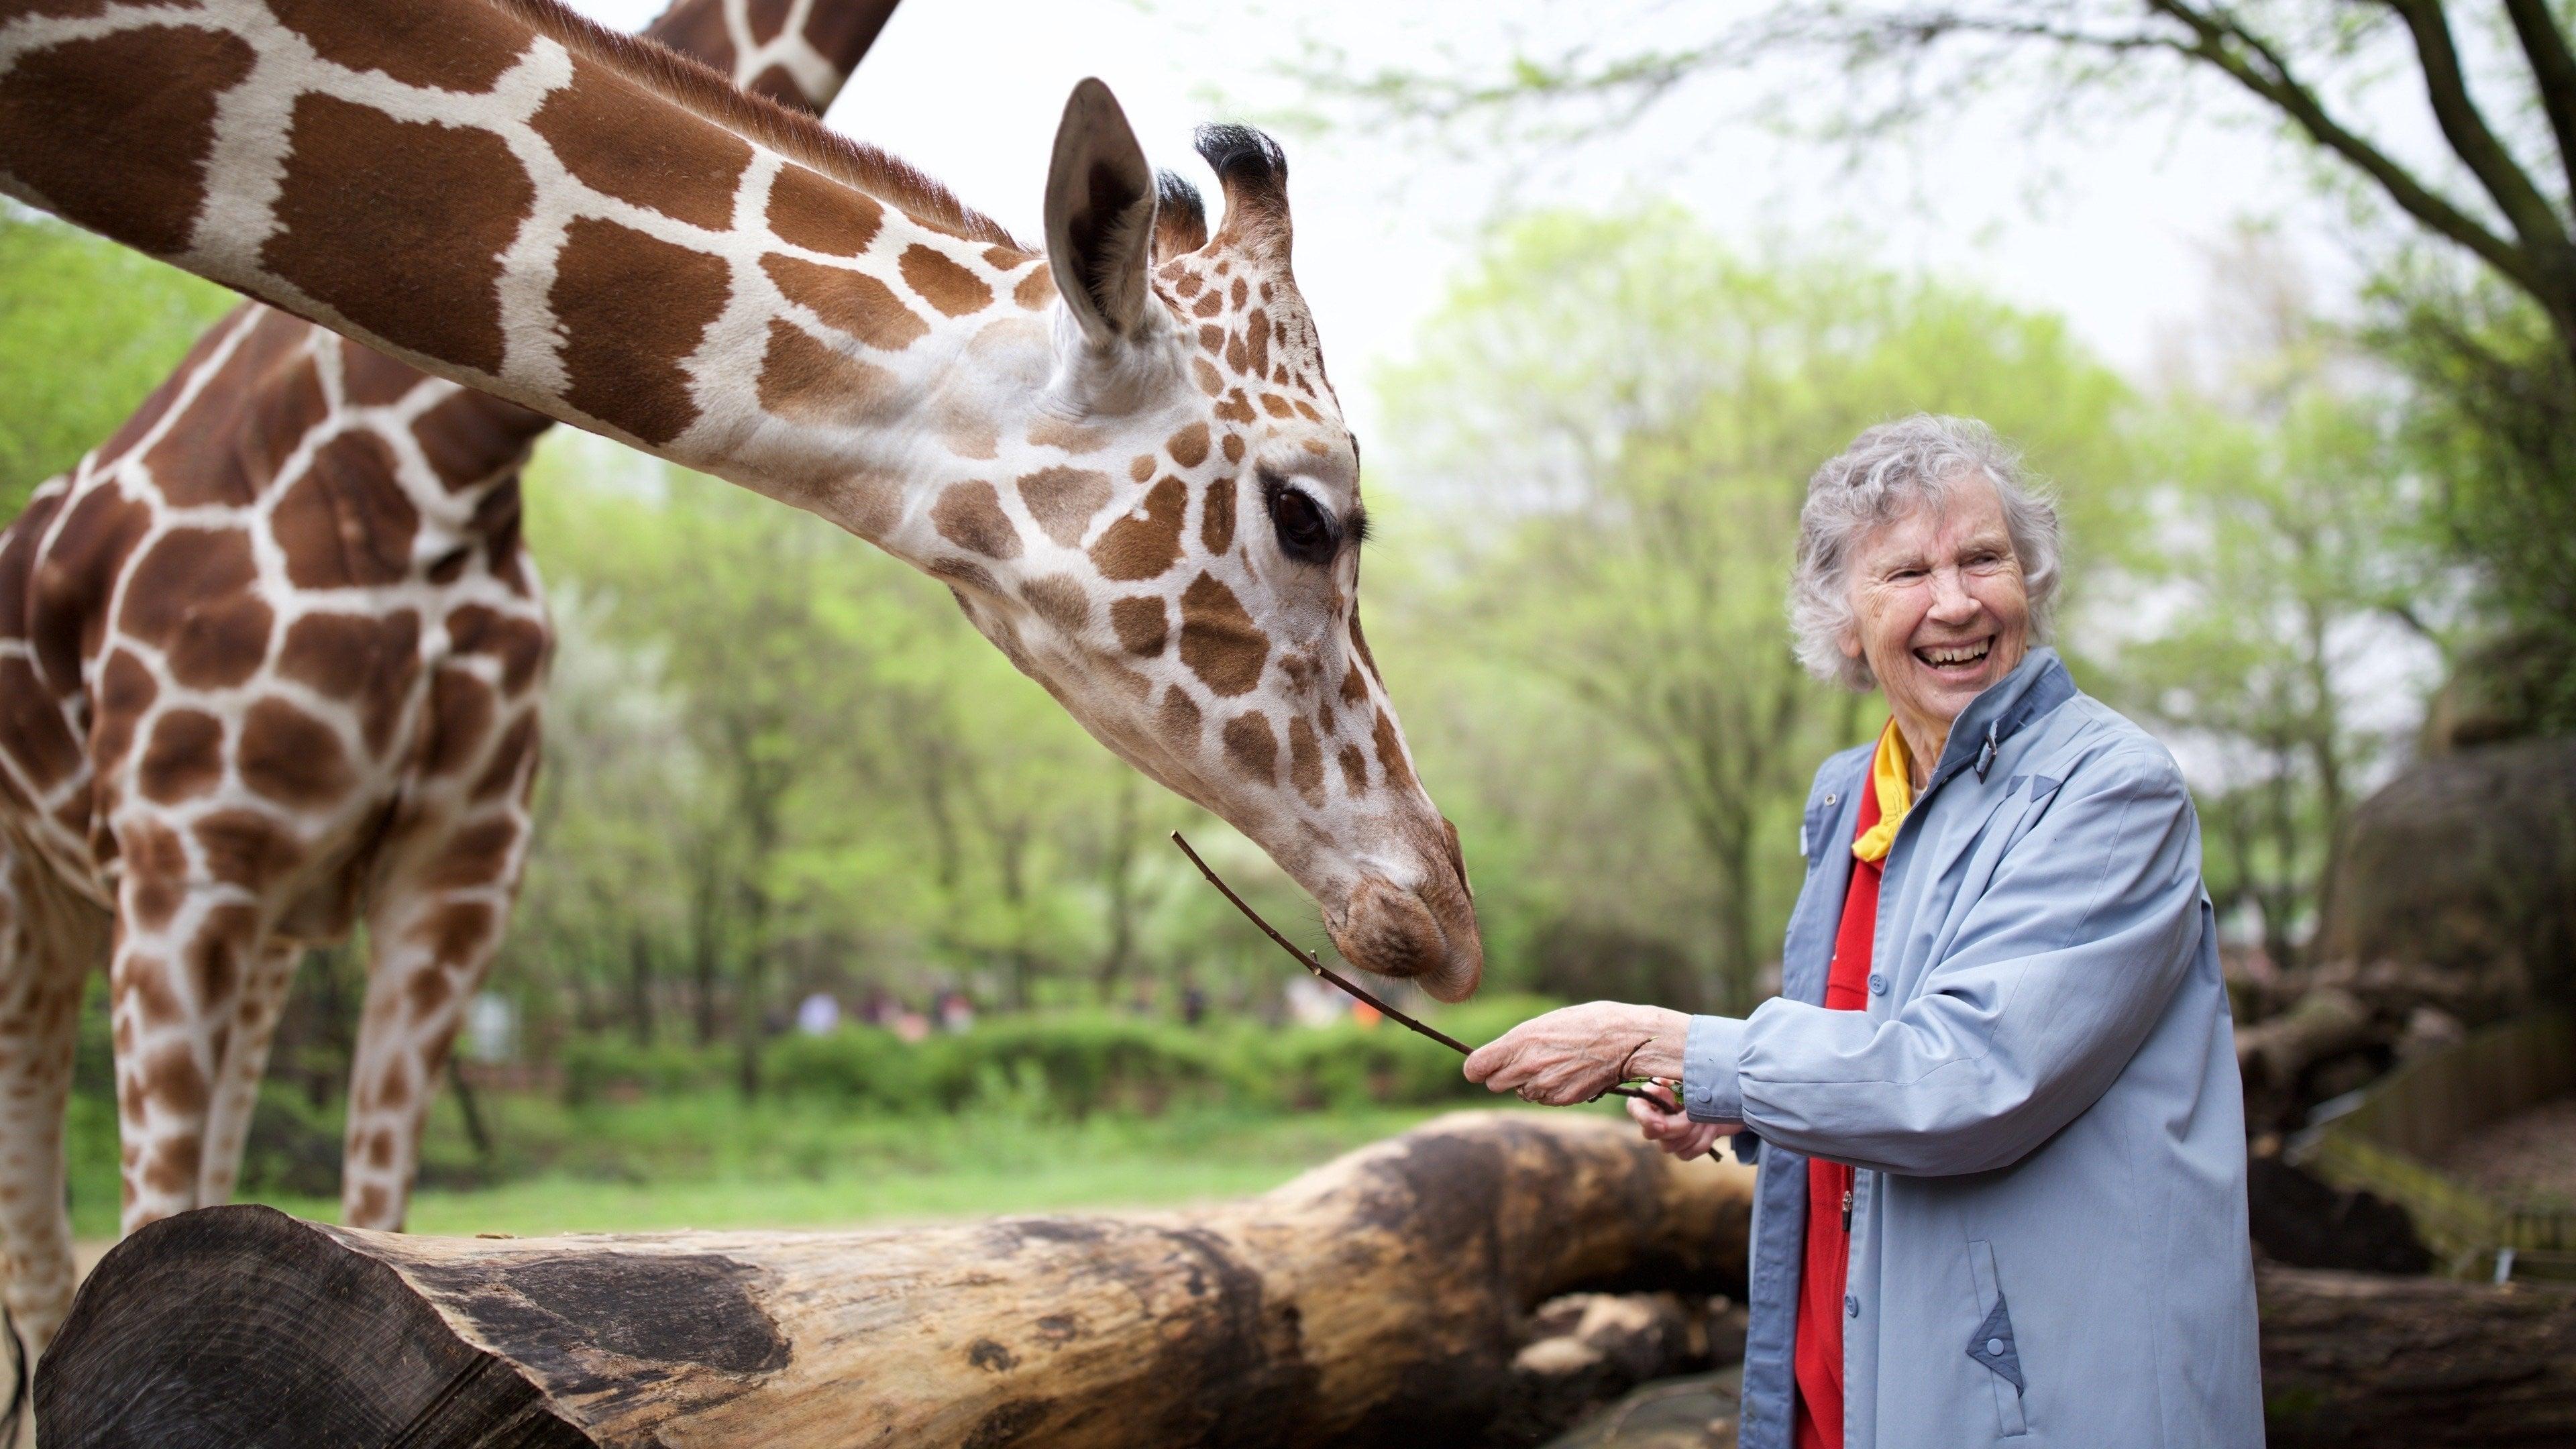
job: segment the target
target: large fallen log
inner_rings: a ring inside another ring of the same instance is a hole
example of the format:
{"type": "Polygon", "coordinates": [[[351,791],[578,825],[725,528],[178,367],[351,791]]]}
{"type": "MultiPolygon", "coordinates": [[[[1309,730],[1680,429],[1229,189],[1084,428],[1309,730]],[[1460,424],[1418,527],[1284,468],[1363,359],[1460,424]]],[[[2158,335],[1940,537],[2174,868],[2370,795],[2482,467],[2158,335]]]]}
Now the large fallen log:
{"type": "Polygon", "coordinates": [[[1262,1197],[1185,1214],[1008,1218],[957,1226],[834,1234],[708,1233],[494,1240],[410,1237],[325,1227],[258,1207],[207,1208],[138,1231],[98,1264],[36,1376],[38,1432],[47,1449],[93,1446],[669,1446],[1225,1446],[1474,1444],[1509,1402],[1531,1310],[1569,1290],[1738,1290],[1746,1246],[1750,1169],[1665,1159],[1607,1117],[1483,1112],[1453,1116],[1338,1160],[1262,1197]]]}
{"type": "Polygon", "coordinates": [[[2258,1276],[2268,1443],[2275,1449],[2562,1449],[2576,1442],[2576,1293],[2544,1284],[2498,1288],[2446,1279],[2268,1268],[2258,1276]]]}

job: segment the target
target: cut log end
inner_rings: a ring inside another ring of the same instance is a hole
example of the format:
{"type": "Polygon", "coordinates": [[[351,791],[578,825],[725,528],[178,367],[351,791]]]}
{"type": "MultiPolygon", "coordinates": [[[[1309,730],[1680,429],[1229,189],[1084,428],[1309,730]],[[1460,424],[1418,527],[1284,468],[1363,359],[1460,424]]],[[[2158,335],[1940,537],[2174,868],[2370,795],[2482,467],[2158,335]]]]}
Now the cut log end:
{"type": "Polygon", "coordinates": [[[400,1443],[570,1449],[595,1442],[550,1412],[540,1390],[505,1361],[468,1344],[386,1264],[350,1249],[328,1232],[267,1207],[241,1206],[193,1212],[153,1225],[111,1250],[85,1285],[75,1311],[40,1364],[34,1396],[41,1442],[64,1449],[140,1445],[201,1449],[257,1443],[278,1449],[400,1443]]]}

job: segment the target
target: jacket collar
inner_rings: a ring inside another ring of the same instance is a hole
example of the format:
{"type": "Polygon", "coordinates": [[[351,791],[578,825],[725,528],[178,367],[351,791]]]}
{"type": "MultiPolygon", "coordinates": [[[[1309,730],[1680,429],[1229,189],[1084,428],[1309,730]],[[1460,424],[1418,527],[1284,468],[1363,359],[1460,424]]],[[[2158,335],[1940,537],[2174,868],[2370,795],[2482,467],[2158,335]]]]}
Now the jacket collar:
{"type": "Polygon", "coordinates": [[[1961,771],[1974,768],[1982,778],[2003,743],[2074,696],[2076,687],[2054,648],[2035,647],[2012,672],[1975,698],[1954,722],[1941,755],[1916,803],[1961,771]]]}

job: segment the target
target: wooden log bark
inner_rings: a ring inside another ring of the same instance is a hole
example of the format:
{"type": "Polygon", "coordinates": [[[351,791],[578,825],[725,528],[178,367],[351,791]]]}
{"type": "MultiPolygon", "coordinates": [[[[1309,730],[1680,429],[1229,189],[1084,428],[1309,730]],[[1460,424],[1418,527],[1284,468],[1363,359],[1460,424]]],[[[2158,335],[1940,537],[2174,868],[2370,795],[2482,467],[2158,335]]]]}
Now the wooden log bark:
{"type": "Polygon", "coordinates": [[[1569,1290],[1741,1290],[1751,1170],[1664,1158],[1606,1116],[1476,1113],[1454,1116],[1335,1161],[1266,1196],[1184,1214],[1013,1218],[910,1230],[829,1234],[709,1233],[506,1240],[405,1237],[310,1224],[257,1206],[207,1209],[146,1227],[101,1260],[36,1375],[38,1434],[49,1449],[112,1445],[567,1446],[1154,1446],[1429,1445],[1473,1443],[1507,1402],[1530,1310],[1569,1290]]]}
{"type": "Polygon", "coordinates": [[[2273,1449],[2561,1449],[2576,1442],[2576,1293],[2539,1284],[2499,1288],[2439,1278],[2266,1268],[2258,1279],[2268,1440],[2273,1449]]]}

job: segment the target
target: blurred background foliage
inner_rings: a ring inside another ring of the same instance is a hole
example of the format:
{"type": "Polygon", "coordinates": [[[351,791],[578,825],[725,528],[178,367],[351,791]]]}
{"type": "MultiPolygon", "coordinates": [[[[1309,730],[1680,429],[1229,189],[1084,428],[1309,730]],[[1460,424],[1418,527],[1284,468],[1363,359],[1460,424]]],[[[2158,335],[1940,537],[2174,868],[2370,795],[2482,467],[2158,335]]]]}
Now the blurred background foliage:
{"type": "MultiPolygon", "coordinates": [[[[1368,626],[1429,787],[1461,828],[1488,939],[1492,1000],[1434,1014],[1472,1041],[1553,1000],[1608,996],[1741,1012],[1776,988],[1777,941],[1799,881],[1796,818],[1815,762],[1878,728],[1880,704],[1811,681],[1792,660],[1781,607],[1805,477],[1866,425],[1916,409],[1978,415],[2021,446],[2063,505],[2071,541],[2061,641],[2081,683],[2162,734],[2199,790],[2210,880],[2238,963],[2297,965],[2346,812],[2414,752],[2576,725],[2576,353],[2543,301],[2401,227],[2357,297],[2324,298],[2259,228],[2216,248],[2205,320],[2151,376],[2120,373],[2056,315],[1806,239],[1738,245],[1677,204],[1647,199],[1598,210],[1522,209],[1493,221],[1402,359],[1367,379],[1385,423],[1369,443],[1368,626]]],[[[528,532],[557,620],[537,844],[463,1083],[438,1104],[417,1225],[496,1227],[595,1226],[852,1216],[1026,1206],[1245,1188],[1473,1094],[1446,1053],[1406,1036],[1291,997],[1296,975],[1162,841],[1181,827],[1272,917],[1321,948],[1303,900],[1247,843],[1118,765],[966,625],[943,590],[806,515],[559,430],[527,473],[528,532]],[[684,1186],[712,1176],[761,1187],[733,1198],[684,1186]]],[[[0,217],[0,511],[107,435],[229,300],[215,289],[43,221],[0,217]]],[[[350,946],[305,964],[254,1138],[246,1191],[325,1213],[362,956],[350,946]]],[[[1401,73],[1315,87],[1319,106],[1447,124],[1720,72],[1757,52],[1719,47],[1637,70],[1531,67],[1482,88],[1401,73]]],[[[113,1223],[115,1157],[102,1028],[93,1019],[74,1116],[75,1201],[85,1233],[113,1223]]]]}

